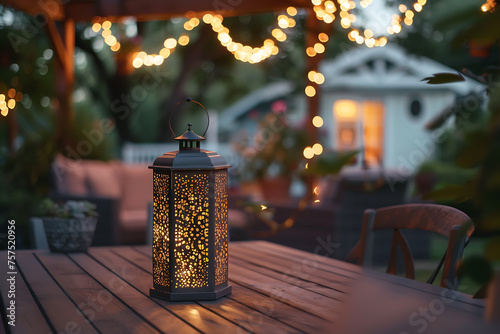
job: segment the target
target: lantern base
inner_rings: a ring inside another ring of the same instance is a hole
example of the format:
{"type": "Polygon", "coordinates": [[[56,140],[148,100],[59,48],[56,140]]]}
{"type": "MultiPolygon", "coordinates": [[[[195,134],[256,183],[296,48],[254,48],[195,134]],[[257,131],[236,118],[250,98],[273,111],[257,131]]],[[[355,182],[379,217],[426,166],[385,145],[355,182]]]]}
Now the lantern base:
{"type": "Polygon", "coordinates": [[[231,293],[233,287],[227,286],[216,291],[210,292],[189,292],[175,293],[167,292],[159,290],[152,288],[150,290],[150,296],[171,301],[192,301],[211,300],[215,300],[227,295],[231,293]]]}

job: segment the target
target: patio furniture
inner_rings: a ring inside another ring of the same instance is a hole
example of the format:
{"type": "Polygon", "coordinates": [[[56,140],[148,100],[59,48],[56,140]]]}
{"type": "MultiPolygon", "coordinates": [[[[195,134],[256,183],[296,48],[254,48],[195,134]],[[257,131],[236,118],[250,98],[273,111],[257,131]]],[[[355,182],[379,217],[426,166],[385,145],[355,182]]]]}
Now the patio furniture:
{"type": "Polygon", "coordinates": [[[52,190],[51,197],[55,200],[87,200],[96,204],[99,218],[93,245],[98,246],[122,244],[144,244],[146,240],[146,234],[148,211],[148,205],[152,200],[153,189],[152,184],[152,172],[144,165],[129,165],[118,161],[74,160],[58,155],[52,166],[52,190]]]}
{"type": "MultiPolygon", "coordinates": [[[[289,333],[293,332],[320,333],[336,332],[336,327],[349,326],[338,333],[356,332],[356,327],[365,326],[359,333],[416,331],[407,319],[422,306],[444,298],[451,301],[427,327],[426,333],[469,333],[473,332],[494,333],[494,328],[483,322],[484,302],[454,291],[451,296],[447,289],[368,270],[355,265],[263,241],[230,242],[229,251],[229,279],[233,289],[232,294],[217,301],[197,302],[171,302],[149,297],[149,289],[152,285],[151,246],[91,247],[87,253],[60,254],[39,250],[16,251],[16,274],[4,270],[0,278],[0,289],[3,305],[10,305],[8,277],[15,275],[15,327],[6,327],[13,333],[79,332],[84,333],[197,333],[289,333]],[[365,290],[372,286],[378,287],[374,295],[365,294],[365,290]],[[365,309],[352,309],[360,301],[365,309]],[[380,298],[380,294],[389,294],[390,298],[380,298]],[[365,312],[367,307],[374,312],[365,312]]],[[[1,260],[7,263],[7,251],[0,253],[1,260]]]]}
{"type": "Polygon", "coordinates": [[[461,259],[466,242],[473,232],[474,228],[469,217],[461,211],[451,207],[433,204],[408,204],[387,207],[376,210],[369,209],[364,212],[362,229],[360,239],[347,257],[347,261],[355,261],[360,265],[370,263],[373,256],[373,237],[374,231],[383,230],[393,230],[391,249],[386,272],[395,275],[397,268],[397,255],[399,247],[403,256],[406,278],[415,279],[415,271],[412,252],[406,239],[400,229],[416,229],[438,233],[448,238],[448,244],[444,261],[444,265],[440,282],[440,286],[455,290],[459,287],[456,275],[456,269],[461,259]]]}

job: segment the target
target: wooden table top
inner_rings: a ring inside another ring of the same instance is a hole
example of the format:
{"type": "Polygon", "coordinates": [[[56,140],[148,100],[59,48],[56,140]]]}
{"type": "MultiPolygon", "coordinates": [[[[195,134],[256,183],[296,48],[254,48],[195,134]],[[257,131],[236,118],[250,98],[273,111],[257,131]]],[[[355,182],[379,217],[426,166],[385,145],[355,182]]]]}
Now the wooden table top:
{"type": "MultiPolygon", "coordinates": [[[[416,333],[426,325],[426,333],[443,333],[443,328],[455,330],[469,326],[489,332],[493,327],[483,322],[484,303],[438,287],[393,276],[372,272],[350,264],[263,241],[230,242],[229,251],[229,278],[233,293],[216,301],[190,302],[170,302],[149,297],[149,290],[152,286],[151,246],[92,247],[87,253],[60,254],[39,250],[16,251],[15,298],[9,297],[10,281],[6,270],[1,274],[2,313],[6,310],[11,300],[15,300],[15,327],[5,325],[9,318],[3,320],[5,328],[12,333],[153,333],[157,332],[170,333],[329,333],[333,331],[349,333],[416,333]],[[421,307],[426,307],[432,313],[427,317],[421,314],[421,307]]],[[[7,265],[7,252],[2,252],[1,259],[7,265]]]]}

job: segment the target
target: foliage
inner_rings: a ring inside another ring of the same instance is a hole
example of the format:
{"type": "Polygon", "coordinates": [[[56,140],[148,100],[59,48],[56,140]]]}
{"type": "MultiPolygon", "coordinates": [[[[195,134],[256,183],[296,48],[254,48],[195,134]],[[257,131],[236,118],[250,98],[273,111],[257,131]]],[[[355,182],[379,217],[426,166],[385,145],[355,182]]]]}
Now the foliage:
{"type": "Polygon", "coordinates": [[[309,163],[308,168],[305,170],[305,174],[308,175],[325,176],[339,173],[342,168],[346,165],[352,162],[353,160],[360,151],[347,151],[343,152],[333,151],[328,151],[330,152],[325,152],[318,156],[313,157],[309,163]]]}
{"type": "Polygon", "coordinates": [[[308,136],[304,129],[290,125],[287,120],[286,114],[278,112],[271,112],[266,115],[260,123],[257,131],[253,139],[248,138],[244,138],[235,144],[235,151],[239,153],[244,160],[244,164],[243,169],[240,174],[242,178],[247,180],[269,178],[280,176],[289,176],[297,170],[299,163],[302,159],[302,150],[307,144],[308,136]]]}
{"type": "MultiPolygon", "coordinates": [[[[490,262],[500,261],[500,253],[497,246],[500,239],[493,236],[500,233],[500,208],[497,203],[500,196],[500,89],[498,89],[498,82],[492,82],[488,87],[489,98],[487,122],[482,122],[473,126],[460,130],[460,126],[456,128],[461,135],[461,144],[455,146],[454,158],[451,162],[457,169],[462,171],[462,182],[454,184],[441,185],[426,195],[426,198],[450,204],[460,205],[460,203],[469,202],[471,209],[469,213],[474,222],[476,234],[490,237],[490,244],[486,247],[484,255],[474,258],[465,258],[461,270],[461,274],[465,275],[478,282],[487,282],[492,276],[490,262]]],[[[458,138],[449,136],[452,140],[458,138]]]]}
{"type": "Polygon", "coordinates": [[[81,219],[87,217],[97,217],[96,205],[86,201],[69,201],[58,203],[53,202],[51,199],[45,198],[40,204],[37,214],[43,217],[71,218],[81,219]]]}

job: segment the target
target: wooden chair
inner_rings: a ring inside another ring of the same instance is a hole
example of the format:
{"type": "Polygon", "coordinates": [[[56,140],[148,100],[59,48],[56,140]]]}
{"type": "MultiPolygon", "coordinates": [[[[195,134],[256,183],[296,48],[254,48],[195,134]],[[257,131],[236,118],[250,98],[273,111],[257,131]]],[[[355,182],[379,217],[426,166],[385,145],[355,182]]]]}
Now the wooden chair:
{"type": "Polygon", "coordinates": [[[376,210],[370,209],[365,210],[363,217],[361,236],[358,242],[347,256],[347,261],[363,265],[371,254],[373,247],[373,230],[393,229],[393,235],[389,260],[386,272],[395,275],[396,271],[398,245],[401,250],[405,266],[406,278],[415,279],[415,273],[413,257],[407,241],[400,229],[418,229],[438,233],[448,238],[448,244],[444,260],[444,265],[440,283],[440,286],[455,290],[458,288],[458,281],[456,277],[456,271],[458,262],[462,257],[464,246],[474,230],[471,220],[466,214],[459,210],[451,207],[433,204],[405,204],[381,208],[376,210]]]}

